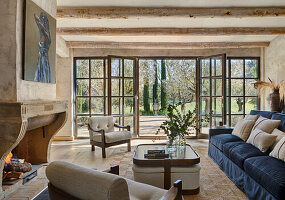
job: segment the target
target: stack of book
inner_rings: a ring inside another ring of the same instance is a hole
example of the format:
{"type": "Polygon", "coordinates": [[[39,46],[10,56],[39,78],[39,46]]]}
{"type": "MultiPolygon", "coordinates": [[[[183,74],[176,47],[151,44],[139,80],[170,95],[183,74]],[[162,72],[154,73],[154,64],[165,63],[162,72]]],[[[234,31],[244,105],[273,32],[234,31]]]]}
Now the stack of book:
{"type": "Polygon", "coordinates": [[[144,154],[144,158],[151,159],[161,159],[168,158],[169,156],[169,154],[167,154],[166,155],[165,150],[146,150],[148,151],[144,154]]]}

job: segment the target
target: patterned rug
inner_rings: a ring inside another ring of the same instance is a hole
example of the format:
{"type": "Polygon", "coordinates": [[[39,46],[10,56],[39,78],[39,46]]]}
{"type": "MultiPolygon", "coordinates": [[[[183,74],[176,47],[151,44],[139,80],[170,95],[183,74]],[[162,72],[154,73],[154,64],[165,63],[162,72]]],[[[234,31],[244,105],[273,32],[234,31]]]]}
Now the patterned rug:
{"type": "MultiPolygon", "coordinates": [[[[153,143],[153,140],[136,140],[132,141],[132,152],[126,152],[126,145],[115,146],[107,149],[107,158],[102,160],[101,153],[101,149],[97,147],[95,152],[90,152],[90,145],[88,140],[74,140],[76,141],[64,142],[53,142],[51,150],[51,161],[61,160],[91,168],[96,168],[100,170],[108,169],[111,165],[120,165],[120,175],[133,180],[132,163],[132,159],[134,147],[135,145],[149,143],[153,143]]],[[[186,142],[194,147],[200,156],[201,168],[202,166],[200,177],[200,193],[196,195],[184,195],[184,200],[198,200],[202,199],[217,200],[238,200],[247,199],[246,195],[234,185],[234,184],[216,164],[208,156],[208,140],[189,140],[186,142]]],[[[44,173],[44,169],[38,176],[29,183],[20,187],[20,188],[5,199],[13,200],[24,199],[30,199],[35,196],[47,186],[47,180],[44,173]]],[[[40,200],[44,200],[46,198],[40,198],[40,200]]],[[[163,141],[155,141],[160,143],[163,141]]]]}

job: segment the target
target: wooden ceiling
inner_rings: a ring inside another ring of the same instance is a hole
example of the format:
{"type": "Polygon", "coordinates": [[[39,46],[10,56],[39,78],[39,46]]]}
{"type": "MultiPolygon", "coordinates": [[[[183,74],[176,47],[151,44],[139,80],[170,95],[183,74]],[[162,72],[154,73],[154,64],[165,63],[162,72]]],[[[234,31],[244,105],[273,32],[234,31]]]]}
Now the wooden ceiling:
{"type": "Polygon", "coordinates": [[[168,48],[172,49],[223,48],[265,47],[277,36],[285,33],[285,1],[253,0],[249,1],[217,0],[204,0],[200,1],[188,0],[180,0],[176,1],[164,0],[148,1],[139,0],[135,1],[127,0],[117,1],[111,0],[99,1],[83,0],[85,1],[65,0],[58,0],[57,25],[57,34],[63,38],[67,43],[69,48],[110,48],[135,49],[142,48],[159,49],[168,48]]]}

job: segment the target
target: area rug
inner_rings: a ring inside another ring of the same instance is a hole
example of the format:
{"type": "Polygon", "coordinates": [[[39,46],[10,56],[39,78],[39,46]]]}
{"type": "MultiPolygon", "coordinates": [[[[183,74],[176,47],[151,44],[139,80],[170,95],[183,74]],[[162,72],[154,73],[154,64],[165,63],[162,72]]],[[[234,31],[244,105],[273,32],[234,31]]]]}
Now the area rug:
{"type": "MultiPolygon", "coordinates": [[[[91,168],[97,167],[100,171],[106,169],[113,165],[120,165],[120,175],[126,178],[133,179],[132,164],[132,159],[134,147],[135,145],[145,143],[152,143],[152,141],[133,141],[132,143],[133,147],[131,152],[126,151],[126,145],[115,146],[107,149],[107,158],[102,160],[101,149],[96,147],[95,152],[91,152],[90,145],[88,140],[77,140],[70,142],[59,142],[53,143],[51,150],[51,161],[57,160],[61,160],[91,168]]],[[[200,178],[200,193],[196,195],[185,195],[184,200],[228,200],[240,200],[247,199],[246,195],[238,188],[234,184],[216,164],[208,156],[208,140],[190,140],[186,142],[194,147],[200,156],[200,160],[202,168],[200,178]]],[[[29,192],[29,188],[33,188],[41,182],[45,188],[47,184],[47,180],[45,176],[41,176],[39,180],[31,181],[32,183],[24,185],[21,189],[6,199],[12,200],[25,199],[32,199],[27,197],[27,193],[29,192]]],[[[37,196],[35,200],[49,200],[46,196],[48,190],[43,190],[41,195],[37,196]]],[[[39,189],[37,194],[43,189],[39,189]]]]}

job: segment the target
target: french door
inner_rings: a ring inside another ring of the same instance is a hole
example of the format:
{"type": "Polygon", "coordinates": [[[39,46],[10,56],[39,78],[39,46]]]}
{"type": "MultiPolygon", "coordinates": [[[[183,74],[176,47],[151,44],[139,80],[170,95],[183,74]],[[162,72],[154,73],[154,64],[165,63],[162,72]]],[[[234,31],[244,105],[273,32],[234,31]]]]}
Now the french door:
{"type": "Polygon", "coordinates": [[[198,79],[197,80],[197,85],[200,87],[197,87],[197,94],[198,99],[197,99],[200,116],[199,115],[200,119],[204,119],[206,115],[207,115],[212,111],[209,122],[202,122],[199,137],[207,136],[209,127],[219,125],[219,121],[220,122],[226,123],[226,88],[225,86],[226,54],[221,55],[216,55],[207,57],[199,58],[197,74],[198,79]]]}
{"type": "Polygon", "coordinates": [[[107,107],[108,115],[114,116],[115,122],[124,125],[131,125],[131,131],[136,134],[137,126],[138,126],[137,121],[137,101],[138,97],[137,92],[138,92],[137,73],[137,59],[132,57],[108,56],[107,63],[108,61],[108,89],[107,93],[108,93],[107,97],[108,101],[107,107]]]}

